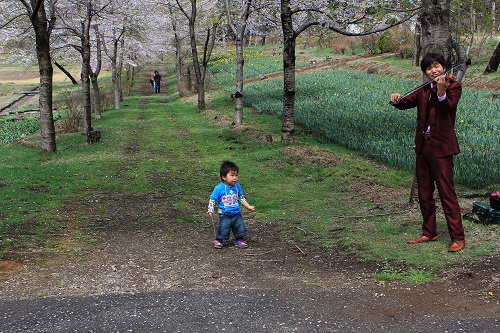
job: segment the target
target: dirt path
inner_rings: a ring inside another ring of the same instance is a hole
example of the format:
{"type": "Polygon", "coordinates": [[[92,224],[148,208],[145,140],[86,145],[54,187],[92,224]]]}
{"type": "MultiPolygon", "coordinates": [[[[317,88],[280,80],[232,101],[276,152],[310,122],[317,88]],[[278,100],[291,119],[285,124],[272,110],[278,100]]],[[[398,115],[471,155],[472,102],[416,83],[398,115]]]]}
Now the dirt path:
{"type": "MultiPolygon", "coordinates": [[[[119,294],[181,290],[215,290],[252,289],[257,290],[313,288],[319,292],[349,291],[353,295],[369,293],[386,302],[396,301],[417,316],[428,314],[466,318],[489,316],[498,316],[500,305],[497,297],[488,296],[484,290],[498,290],[500,261],[496,258],[491,258],[466,267],[451,267],[441,273],[438,282],[422,285],[412,285],[402,282],[387,282],[383,285],[377,284],[370,274],[381,269],[373,264],[360,262],[341,253],[328,253],[315,246],[287,239],[280,231],[268,225],[262,225],[258,220],[247,218],[246,223],[250,234],[249,249],[240,249],[231,244],[221,250],[211,248],[212,227],[208,224],[201,227],[187,223],[181,227],[173,224],[163,226],[142,224],[139,217],[144,207],[164,198],[139,198],[107,195],[104,203],[112,213],[103,224],[94,226],[97,242],[90,248],[85,248],[77,255],[63,253],[47,256],[44,261],[27,262],[1,279],[0,298],[5,300],[112,294],[119,294]],[[165,235],[175,235],[174,239],[165,235]]],[[[401,315],[401,306],[393,309],[380,307],[381,316],[392,316],[401,315]]],[[[373,308],[360,308],[358,315],[376,316],[373,308]]]]}
{"type": "MultiPolygon", "coordinates": [[[[33,260],[21,254],[17,258],[22,264],[11,261],[0,262],[0,299],[6,300],[54,297],[133,293],[175,290],[292,289],[313,288],[321,292],[350,291],[353,295],[369,293],[389,303],[393,300],[406,304],[405,309],[416,315],[454,316],[465,318],[496,316],[500,313],[499,296],[485,294],[486,290],[500,291],[499,258],[483,259],[466,267],[450,267],[440,273],[437,282],[423,285],[411,285],[398,281],[379,284],[370,275],[382,268],[377,265],[358,261],[342,250],[327,252],[314,245],[296,242],[288,237],[276,226],[265,224],[247,214],[246,221],[250,236],[249,249],[239,249],[230,243],[222,250],[213,250],[211,243],[213,228],[209,220],[203,226],[190,221],[181,225],[173,223],[145,224],[142,219],[147,208],[159,205],[169,200],[168,195],[138,197],[96,191],[95,196],[107,211],[105,219],[96,212],[88,220],[97,221],[87,232],[94,235],[94,244],[88,247],[69,235],[78,228],[71,220],[84,210],[75,203],[66,203],[67,234],[60,234],[60,242],[66,242],[66,253],[38,254],[43,260],[33,260]]],[[[402,309],[382,307],[374,312],[374,308],[360,308],[359,316],[396,316],[402,309]]],[[[125,163],[130,167],[137,162],[134,152],[141,148],[132,140],[125,149],[130,156],[125,163]]],[[[173,221],[177,212],[166,210],[156,217],[162,221],[173,221]]],[[[147,85],[141,109],[146,109],[151,88],[147,85]]],[[[141,113],[138,117],[147,117],[147,113],[141,113]]],[[[194,206],[205,206],[204,201],[194,206]]]]}

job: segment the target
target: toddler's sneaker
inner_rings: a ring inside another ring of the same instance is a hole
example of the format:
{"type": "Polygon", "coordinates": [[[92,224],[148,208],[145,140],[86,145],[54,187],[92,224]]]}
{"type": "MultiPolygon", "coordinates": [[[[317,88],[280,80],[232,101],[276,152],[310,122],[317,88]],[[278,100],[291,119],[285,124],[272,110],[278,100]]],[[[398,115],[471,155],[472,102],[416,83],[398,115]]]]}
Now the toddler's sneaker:
{"type": "Polygon", "coordinates": [[[214,248],[218,249],[222,249],[223,248],[223,244],[222,242],[218,240],[214,240],[213,243],[214,248]]]}
{"type": "Polygon", "coordinates": [[[248,245],[246,241],[242,239],[238,240],[235,243],[236,246],[241,248],[245,248],[249,246],[248,245]]]}

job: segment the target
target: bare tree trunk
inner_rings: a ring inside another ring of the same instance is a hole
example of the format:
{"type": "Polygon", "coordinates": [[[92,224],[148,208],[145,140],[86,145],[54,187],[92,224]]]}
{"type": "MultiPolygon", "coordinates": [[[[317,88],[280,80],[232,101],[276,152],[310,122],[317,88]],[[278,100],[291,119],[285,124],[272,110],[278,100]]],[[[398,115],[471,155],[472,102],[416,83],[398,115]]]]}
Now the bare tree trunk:
{"type": "Polygon", "coordinates": [[[183,96],[183,91],[184,89],[182,83],[182,66],[180,54],[180,50],[181,49],[176,46],[175,55],[175,61],[176,65],[175,66],[176,78],[178,94],[179,96],[183,96]]]}
{"type": "Polygon", "coordinates": [[[236,39],[235,43],[236,49],[236,91],[234,95],[235,103],[235,119],[234,121],[235,125],[241,125],[243,121],[243,116],[244,98],[243,94],[244,86],[244,51],[243,40],[245,35],[247,23],[250,12],[250,8],[252,1],[248,1],[242,2],[242,7],[236,27],[233,23],[230,10],[229,1],[226,0],[226,8],[228,25],[230,26],[236,39]]]}
{"type": "Polygon", "coordinates": [[[115,109],[120,109],[121,99],[122,95],[121,90],[121,66],[119,63],[119,48],[121,39],[125,31],[124,26],[117,35],[117,29],[113,29],[113,48],[112,53],[109,57],[111,61],[113,89],[114,93],[115,109]]]}
{"type": "Polygon", "coordinates": [[[197,86],[198,100],[198,110],[200,111],[205,110],[206,106],[205,97],[205,84],[206,72],[211,53],[215,44],[216,33],[218,25],[218,22],[214,22],[210,28],[207,28],[207,33],[203,48],[203,57],[201,67],[199,61],[197,47],[195,26],[197,13],[197,0],[191,0],[191,12],[187,13],[179,2],[180,1],[176,0],[178,6],[186,18],[188,19],[189,33],[193,66],[195,73],[197,86]]]}
{"type": "Polygon", "coordinates": [[[417,22],[415,26],[414,42],[413,53],[413,57],[412,66],[415,67],[419,67],[420,58],[421,46],[421,28],[420,23],[417,22]]]}
{"type": "Polygon", "coordinates": [[[461,82],[465,74],[466,69],[470,65],[470,61],[466,52],[462,45],[458,42],[455,38],[451,37],[452,44],[452,48],[455,52],[456,58],[455,66],[458,66],[455,70],[456,81],[461,82]]]}
{"type": "Polygon", "coordinates": [[[83,131],[86,135],[90,131],[92,131],[91,120],[91,115],[92,107],[91,109],[90,82],[90,24],[91,20],[90,11],[90,1],[88,4],[88,10],[86,20],[82,24],[81,49],[82,47],[82,65],[81,78],[82,82],[83,102],[83,131]]]}
{"type": "Polygon", "coordinates": [[[474,8],[471,8],[470,13],[470,38],[469,43],[467,47],[466,54],[469,55],[470,53],[470,51],[473,45],[475,40],[474,37],[474,33],[476,29],[476,13],[474,8]]]}
{"type": "Polygon", "coordinates": [[[121,97],[120,85],[121,85],[120,81],[120,77],[118,73],[118,68],[116,58],[111,60],[111,64],[112,62],[112,79],[113,85],[114,99],[115,109],[118,110],[120,109],[121,97]]]}
{"type": "Polygon", "coordinates": [[[94,110],[94,118],[99,121],[102,117],[102,101],[100,92],[100,88],[98,82],[98,78],[96,74],[92,72],[91,73],[90,78],[92,86],[93,96],[94,96],[93,100],[94,110]]]}
{"type": "Polygon", "coordinates": [[[281,18],[284,42],[283,51],[284,79],[284,92],[282,118],[282,126],[281,141],[285,143],[294,143],[294,116],[295,94],[295,63],[296,57],[295,53],[296,41],[296,35],[293,29],[292,18],[292,14],[290,6],[290,1],[281,1],[281,18]]]}
{"type": "Polygon", "coordinates": [[[169,7],[169,10],[172,22],[172,28],[174,35],[174,41],[175,63],[175,68],[177,87],[178,95],[183,96],[182,74],[181,47],[181,40],[177,31],[177,25],[172,8],[173,7],[169,7]]]}
{"type": "Polygon", "coordinates": [[[100,90],[98,82],[98,76],[99,76],[102,64],[102,58],[101,37],[98,30],[98,26],[96,24],[94,28],[96,35],[97,44],[96,47],[96,67],[95,71],[90,70],[90,76],[92,85],[94,100],[93,98],[94,104],[94,115],[96,120],[100,120],[102,115],[102,104],[100,90]]]}
{"type": "Polygon", "coordinates": [[[453,64],[452,53],[451,36],[449,27],[450,15],[450,0],[422,0],[422,11],[420,17],[420,22],[422,29],[422,54],[426,54],[430,52],[438,53],[443,55],[449,64],[453,64]]]}
{"type": "Polygon", "coordinates": [[[189,21],[189,34],[193,66],[195,73],[196,80],[197,84],[198,94],[198,111],[204,110],[206,106],[205,103],[204,86],[203,88],[202,76],[199,61],[197,48],[195,24],[197,11],[196,4],[196,0],[191,0],[191,15],[186,15],[189,21]]]}
{"type": "Polygon", "coordinates": [[[498,29],[497,25],[496,24],[496,3],[494,0],[492,1],[491,2],[491,16],[493,21],[492,24],[493,28],[492,30],[494,31],[498,29]]]}
{"type": "Polygon", "coordinates": [[[243,121],[244,95],[243,97],[244,81],[244,57],[243,42],[242,38],[236,38],[236,54],[237,58],[236,63],[236,91],[234,95],[235,103],[235,119],[234,121],[235,125],[241,125],[243,121]]]}
{"type": "Polygon", "coordinates": [[[192,91],[193,90],[193,86],[192,85],[193,81],[191,71],[191,66],[187,66],[186,71],[186,75],[188,87],[187,86],[188,91],[192,91]]]}
{"type": "Polygon", "coordinates": [[[39,8],[32,0],[30,8],[29,3],[25,5],[35,32],[36,42],[36,52],[39,66],[40,84],[39,107],[40,111],[41,133],[41,148],[46,151],[52,152],[56,152],[56,145],[55,130],[53,116],[52,104],[53,74],[53,70],[50,52],[50,25],[53,21],[47,19],[44,2],[39,3],[39,8]]]}

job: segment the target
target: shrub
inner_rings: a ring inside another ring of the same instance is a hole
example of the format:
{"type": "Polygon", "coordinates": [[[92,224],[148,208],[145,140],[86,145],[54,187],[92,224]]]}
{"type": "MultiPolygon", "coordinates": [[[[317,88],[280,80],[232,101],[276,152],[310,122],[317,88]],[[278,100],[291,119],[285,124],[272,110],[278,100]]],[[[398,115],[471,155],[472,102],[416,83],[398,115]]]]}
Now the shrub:
{"type": "Polygon", "coordinates": [[[400,46],[399,50],[399,54],[400,58],[405,59],[412,58],[413,56],[413,45],[409,44],[404,44],[400,46]]]}
{"type": "Polygon", "coordinates": [[[397,52],[399,49],[399,43],[397,42],[394,30],[390,29],[392,30],[387,30],[382,33],[379,38],[378,43],[378,47],[382,53],[390,52],[397,52]]]}
{"type": "Polygon", "coordinates": [[[336,52],[341,54],[344,55],[346,50],[347,50],[347,45],[343,42],[338,41],[334,43],[333,43],[332,47],[336,52]]]}

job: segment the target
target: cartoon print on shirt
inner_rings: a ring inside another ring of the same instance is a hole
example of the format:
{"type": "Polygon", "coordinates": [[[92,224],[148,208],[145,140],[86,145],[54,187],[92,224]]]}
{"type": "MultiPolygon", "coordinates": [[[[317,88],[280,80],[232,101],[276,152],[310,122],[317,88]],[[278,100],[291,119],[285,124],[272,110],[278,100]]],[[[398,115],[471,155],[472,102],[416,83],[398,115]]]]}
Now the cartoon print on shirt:
{"type": "Polygon", "coordinates": [[[228,194],[227,192],[226,195],[223,195],[221,200],[224,205],[224,207],[234,207],[238,206],[238,193],[236,193],[232,190],[230,190],[228,194]]]}

